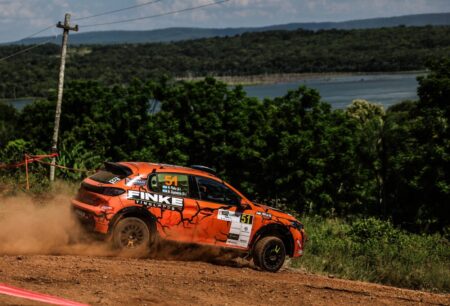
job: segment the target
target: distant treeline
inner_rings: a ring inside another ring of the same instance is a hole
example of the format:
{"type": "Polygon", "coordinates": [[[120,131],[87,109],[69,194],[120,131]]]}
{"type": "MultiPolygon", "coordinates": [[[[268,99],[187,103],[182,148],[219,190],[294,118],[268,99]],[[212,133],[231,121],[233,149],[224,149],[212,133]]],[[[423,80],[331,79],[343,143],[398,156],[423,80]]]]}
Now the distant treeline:
{"type": "MultiPolygon", "coordinates": [[[[195,76],[251,75],[260,74],[317,72],[352,72],[399,71],[424,69],[427,61],[432,58],[438,58],[450,54],[450,26],[402,27],[358,30],[324,30],[315,32],[306,30],[247,33],[231,37],[211,38],[170,43],[81,46],[70,46],[66,70],[67,80],[95,80],[107,85],[118,84],[129,84],[134,78],[149,79],[166,75],[178,77],[195,76]]],[[[49,92],[55,90],[58,72],[60,46],[49,44],[0,62],[0,98],[11,98],[29,96],[49,97],[49,92]]],[[[0,46],[0,58],[21,50],[27,46],[0,46]]]]}

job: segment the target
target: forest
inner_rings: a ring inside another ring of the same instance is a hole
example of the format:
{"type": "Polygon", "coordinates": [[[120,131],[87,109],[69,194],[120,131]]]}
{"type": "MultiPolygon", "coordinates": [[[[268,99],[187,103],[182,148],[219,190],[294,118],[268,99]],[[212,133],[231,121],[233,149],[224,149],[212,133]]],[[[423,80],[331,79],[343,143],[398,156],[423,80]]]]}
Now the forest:
{"type": "MultiPolygon", "coordinates": [[[[339,72],[375,72],[424,70],[429,59],[450,55],[450,26],[405,27],[400,26],[393,28],[346,30],[321,30],[271,31],[255,33],[248,33],[227,37],[219,37],[168,43],[109,45],[70,45],[66,71],[66,80],[90,80],[97,81],[106,86],[130,84],[134,78],[142,80],[158,78],[164,75],[170,77],[239,76],[280,73],[339,72]]],[[[0,99],[5,98],[34,97],[46,98],[51,96],[56,87],[59,64],[59,39],[53,43],[41,46],[25,53],[0,62],[0,99]]],[[[30,46],[4,45],[0,47],[0,59],[30,46]]]]}

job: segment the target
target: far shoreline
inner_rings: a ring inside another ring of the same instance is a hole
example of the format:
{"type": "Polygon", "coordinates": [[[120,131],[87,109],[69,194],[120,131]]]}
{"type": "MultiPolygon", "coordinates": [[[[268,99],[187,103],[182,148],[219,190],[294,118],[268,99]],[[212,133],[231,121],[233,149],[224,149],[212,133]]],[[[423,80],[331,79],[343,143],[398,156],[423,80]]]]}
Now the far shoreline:
{"type": "Polygon", "coordinates": [[[183,81],[198,81],[203,80],[207,77],[212,77],[229,85],[241,85],[246,86],[272,84],[283,83],[315,79],[315,80],[322,79],[326,79],[338,77],[358,76],[365,75],[393,75],[416,74],[426,74],[427,70],[416,70],[414,71],[399,71],[391,72],[387,71],[381,72],[341,72],[309,73],[290,73],[270,74],[266,74],[243,76],[219,76],[211,75],[191,77],[175,77],[176,80],[183,81]]]}

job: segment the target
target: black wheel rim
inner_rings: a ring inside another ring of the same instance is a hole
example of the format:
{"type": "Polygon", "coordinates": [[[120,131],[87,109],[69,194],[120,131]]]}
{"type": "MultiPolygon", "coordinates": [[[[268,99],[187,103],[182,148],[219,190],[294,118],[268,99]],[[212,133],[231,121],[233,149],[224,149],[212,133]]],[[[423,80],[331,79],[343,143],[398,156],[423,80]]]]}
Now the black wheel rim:
{"type": "Polygon", "coordinates": [[[273,269],[278,268],[283,261],[284,257],[284,253],[281,246],[277,243],[273,243],[267,247],[264,253],[263,260],[264,258],[264,263],[268,268],[273,269]]]}
{"type": "Polygon", "coordinates": [[[120,233],[120,240],[122,247],[130,249],[136,248],[142,245],[144,241],[145,234],[145,230],[142,226],[135,224],[130,224],[126,226],[125,226],[120,233]]]}

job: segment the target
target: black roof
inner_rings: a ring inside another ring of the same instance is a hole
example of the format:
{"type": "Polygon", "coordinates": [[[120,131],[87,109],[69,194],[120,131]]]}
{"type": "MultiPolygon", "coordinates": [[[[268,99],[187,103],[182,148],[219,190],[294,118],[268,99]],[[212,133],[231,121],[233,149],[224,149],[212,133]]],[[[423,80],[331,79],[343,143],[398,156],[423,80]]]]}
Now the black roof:
{"type": "Polygon", "coordinates": [[[190,168],[206,172],[211,174],[216,175],[216,170],[205,166],[199,165],[191,165],[190,168]]]}

